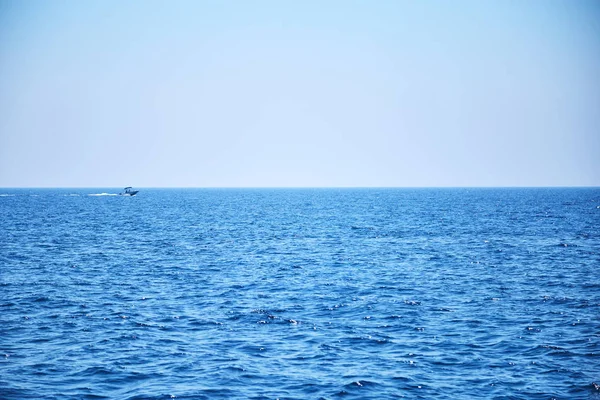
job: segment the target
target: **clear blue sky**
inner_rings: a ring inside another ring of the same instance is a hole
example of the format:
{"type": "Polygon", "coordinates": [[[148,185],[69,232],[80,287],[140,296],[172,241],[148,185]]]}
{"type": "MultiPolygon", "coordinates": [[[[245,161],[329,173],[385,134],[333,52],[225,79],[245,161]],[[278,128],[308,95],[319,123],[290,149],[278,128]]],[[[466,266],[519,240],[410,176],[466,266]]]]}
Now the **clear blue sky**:
{"type": "Polygon", "coordinates": [[[300,1],[222,1],[0,0],[0,187],[114,187],[130,185],[141,187],[509,186],[600,186],[600,2],[579,0],[425,1],[380,0],[300,1]]]}

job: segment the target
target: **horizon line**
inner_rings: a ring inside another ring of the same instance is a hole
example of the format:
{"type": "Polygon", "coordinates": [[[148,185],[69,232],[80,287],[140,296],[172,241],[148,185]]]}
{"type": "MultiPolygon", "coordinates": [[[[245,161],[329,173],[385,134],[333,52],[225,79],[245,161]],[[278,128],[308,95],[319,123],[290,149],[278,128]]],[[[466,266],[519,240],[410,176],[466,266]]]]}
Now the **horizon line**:
{"type": "MultiPolygon", "coordinates": [[[[489,185],[472,186],[466,185],[464,186],[137,186],[136,189],[516,189],[539,188],[600,188],[600,185],[501,185],[497,186],[489,185]]],[[[122,188],[121,186],[0,186],[0,189],[109,189],[122,188]]]]}

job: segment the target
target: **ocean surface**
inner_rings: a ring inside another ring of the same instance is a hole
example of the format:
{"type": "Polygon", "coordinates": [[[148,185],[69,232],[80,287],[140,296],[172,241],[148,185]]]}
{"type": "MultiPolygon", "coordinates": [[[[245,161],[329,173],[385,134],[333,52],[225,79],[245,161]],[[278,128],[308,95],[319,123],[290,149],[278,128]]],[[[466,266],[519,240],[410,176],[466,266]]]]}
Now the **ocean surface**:
{"type": "Polygon", "coordinates": [[[600,188],[536,189],[142,189],[136,197],[116,196],[117,189],[0,189],[0,399],[471,399],[600,399],[600,188]]]}

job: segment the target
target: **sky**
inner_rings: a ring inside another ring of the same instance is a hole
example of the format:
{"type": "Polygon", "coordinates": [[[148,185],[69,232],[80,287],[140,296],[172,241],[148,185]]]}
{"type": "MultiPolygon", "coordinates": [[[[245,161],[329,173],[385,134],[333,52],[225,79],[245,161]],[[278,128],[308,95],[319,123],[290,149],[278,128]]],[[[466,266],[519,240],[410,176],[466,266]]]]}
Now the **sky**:
{"type": "Polygon", "coordinates": [[[127,1],[105,0],[0,0],[0,187],[398,187],[513,186],[600,186],[600,1],[568,0],[433,1],[383,0],[261,0],[127,1]]]}

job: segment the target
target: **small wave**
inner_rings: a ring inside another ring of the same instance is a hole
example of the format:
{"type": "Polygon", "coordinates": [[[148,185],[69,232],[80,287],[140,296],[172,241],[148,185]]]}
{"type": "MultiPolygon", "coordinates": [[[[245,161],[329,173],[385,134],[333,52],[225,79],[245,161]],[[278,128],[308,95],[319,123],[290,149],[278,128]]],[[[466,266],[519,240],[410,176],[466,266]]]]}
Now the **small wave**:
{"type": "Polygon", "coordinates": [[[94,376],[105,375],[109,375],[114,373],[115,372],[111,369],[101,366],[92,366],[78,372],[77,373],[78,376],[90,377],[94,376]]]}
{"type": "Polygon", "coordinates": [[[12,194],[0,194],[0,197],[13,197],[16,195],[12,194]]]}
{"type": "Polygon", "coordinates": [[[361,380],[353,382],[350,384],[345,386],[355,386],[362,387],[370,385],[378,385],[376,384],[378,383],[365,380],[361,380]]]}
{"type": "Polygon", "coordinates": [[[95,194],[89,194],[89,196],[118,196],[118,194],[112,193],[99,193],[95,194]]]}

